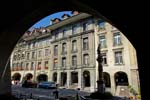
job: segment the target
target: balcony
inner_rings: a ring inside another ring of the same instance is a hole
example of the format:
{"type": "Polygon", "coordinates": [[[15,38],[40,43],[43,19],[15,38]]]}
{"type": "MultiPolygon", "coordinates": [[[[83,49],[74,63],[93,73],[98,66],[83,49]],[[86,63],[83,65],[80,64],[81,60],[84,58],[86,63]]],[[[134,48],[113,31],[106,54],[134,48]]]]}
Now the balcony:
{"type": "Polygon", "coordinates": [[[70,69],[74,70],[77,69],[77,65],[73,65],[75,66],[71,66],[70,69]]]}
{"type": "Polygon", "coordinates": [[[46,69],[48,69],[48,66],[43,67],[46,69]]]}
{"type": "Polygon", "coordinates": [[[60,69],[62,70],[66,70],[67,69],[66,66],[62,66],[60,69]]]}
{"type": "Polygon", "coordinates": [[[67,53],[67,51],[62,51],[61,55],[66,55],[67,53]]]}
{"type": "Polygon", "coordinates": [[[41,70],[41,67],[37,67],[37,70],[41,70]]]}
{"type": "Polygon", "coordinates": [[[88,67],[89,67],[90,64],[83,64],[82,68],[83,66],[83,68],[88,67]]]}
{"type": "Polygon", "coordinates": [[[57,66],[55,66],[54,65],[53,70],[56,70],[57,68],[57,66]]]}
{"type": "Polygon", "coordinates": [[[77,48],[76,50],[71,50],[71,53],[77,53],[78,52],[77,48]]]}

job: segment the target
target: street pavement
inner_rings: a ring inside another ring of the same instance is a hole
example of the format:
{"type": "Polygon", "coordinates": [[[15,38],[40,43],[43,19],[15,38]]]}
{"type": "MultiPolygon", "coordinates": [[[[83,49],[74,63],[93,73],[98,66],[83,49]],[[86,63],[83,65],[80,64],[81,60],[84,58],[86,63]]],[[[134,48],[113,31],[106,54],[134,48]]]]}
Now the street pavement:
{"type": "MultiPolygon", "coordinates": [[[[37,99],[42,100],[55,100],[55,97],[53,93],[55,90],[56,89],[49,89],[33,88],[22,88],[21,86],[13,85],[12,86],[12,95],[16,96],[14,97],[23,98],[34,98],[34,100],[39,100],[37,99]]],[[[67,96],[71,96],[75,97],[77,94],[77,90],[69,89],[58,89],[59,93],[59,96],[62,97],[67,96]]],[[[78,94],[81,96],[86,96],[90,95],[90,93],[79,91],[78,90],[78,94]]]]}

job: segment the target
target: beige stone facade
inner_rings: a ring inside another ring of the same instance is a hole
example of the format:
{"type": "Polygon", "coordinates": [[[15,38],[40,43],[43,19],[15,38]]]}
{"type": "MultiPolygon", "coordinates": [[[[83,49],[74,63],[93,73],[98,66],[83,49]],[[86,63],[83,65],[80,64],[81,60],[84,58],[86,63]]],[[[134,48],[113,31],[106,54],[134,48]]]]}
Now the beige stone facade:
{"type": "Polygon", "coordinates": [[[135,49],[125,36],[117,29],[108,23],[101,20],[90,15],[83,13],[79,13],[79,14],[66,18],[60,21],[60,20],[53,24],[45,28],[47,31],[42,33],[38,31],[32,32],[31,36],[24,36],[21,43],[20,41],[15,48],[11,56],[12,76],[16,73],[18,73],[21,75],[20,82],[27,73],[31,73],[33,76],[32,80],[36,81],[43,80],[37,76],[42,75],[46,75],[44,80],[53,81],[59,84],[60,87],[72,88],[77,89],[75,88],[80,88],[81,90],[88,91],[92,92],[96,90],[97,86],[98,74],[98,64],[96,60],[97,56],[97,48],[99,43],[101,43],[101,49],[103,60],[103,66],[104,78],[106,89],[106,91],[111,91],[115,95],[117,91],[117,86],[125,86],[132,85],[137,91],[139,87],[138,68],[135,49]],[[18,58],[18,52],[24,53],[24,58],[18,59],[14,59],[15,54],[18,58]],[[20,65],[23,61],[22,69],[20,69],[20,65]],[[19,46],[19,44],[23,44],[23,47],[19,46]],[[26,66],[29,66],[28,70],[26,66]]]}

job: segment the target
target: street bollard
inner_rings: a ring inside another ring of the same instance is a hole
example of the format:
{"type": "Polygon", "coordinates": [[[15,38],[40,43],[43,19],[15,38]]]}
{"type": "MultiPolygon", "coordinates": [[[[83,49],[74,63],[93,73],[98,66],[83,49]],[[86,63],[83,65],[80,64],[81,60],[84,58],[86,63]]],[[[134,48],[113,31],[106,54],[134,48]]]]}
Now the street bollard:
{"type": "Polygon", "coordinates": [[[20,92],[20,96],[19,99],[22,99],[22,94],[20,92]]]}
{"type": "Polygon", "coordinates": [[[30,95],[30,99],[34,98],[32,96],[32,92],[30,95]]]}

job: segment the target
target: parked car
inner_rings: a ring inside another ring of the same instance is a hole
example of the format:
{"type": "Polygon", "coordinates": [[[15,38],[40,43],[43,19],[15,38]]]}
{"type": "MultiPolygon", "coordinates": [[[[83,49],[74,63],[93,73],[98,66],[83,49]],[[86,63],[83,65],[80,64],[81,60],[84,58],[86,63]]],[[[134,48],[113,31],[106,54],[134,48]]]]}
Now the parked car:
{"type": "Polygon", "coordinates": [[[30,80],[25,80],[22,85],[22,87],[29,88],[36,88],[37,87],[37,83],[36,82],[28,81],[30,80]]]}
{"type": "Polygon", "coordinates": [[[56,83],[54,82],[49,82],[45,81],[47,82],[43,81],[45,82],[40,82],[37,86],[38,88],[42,88],[51,89],[49,88],[55,89],[56,87],[56,83]]]}

